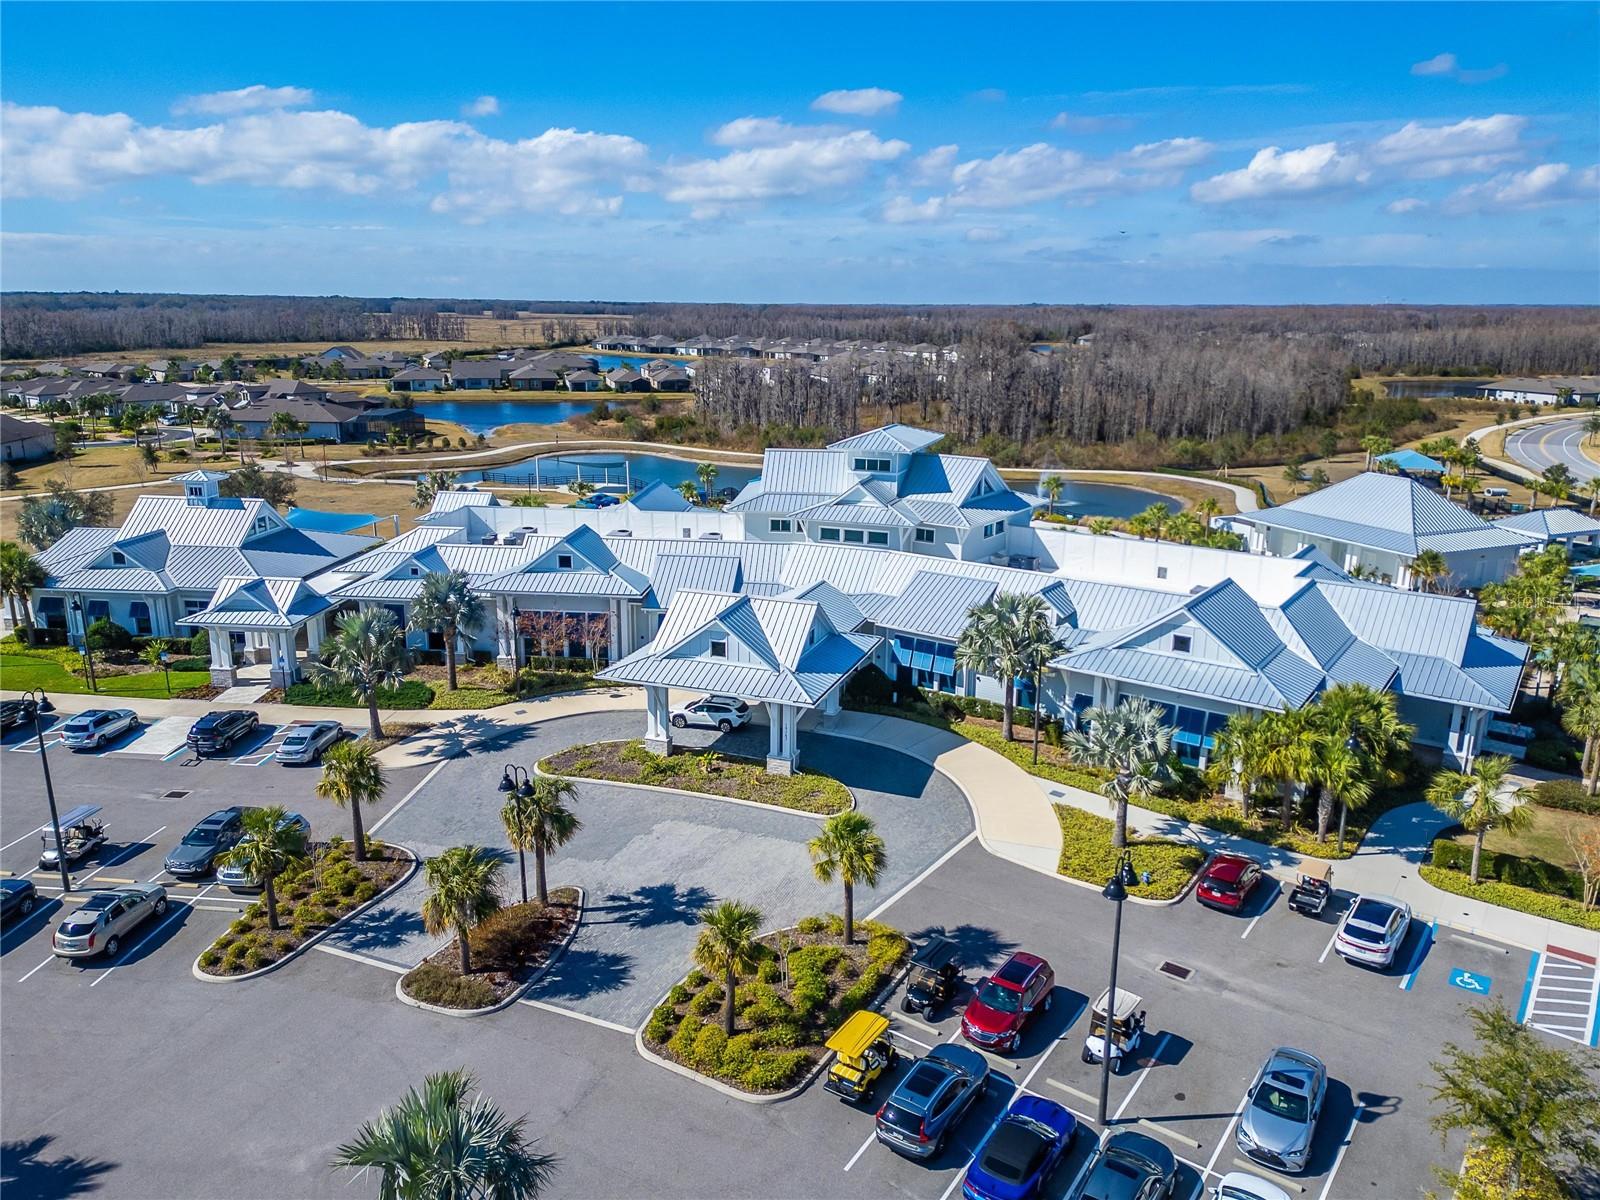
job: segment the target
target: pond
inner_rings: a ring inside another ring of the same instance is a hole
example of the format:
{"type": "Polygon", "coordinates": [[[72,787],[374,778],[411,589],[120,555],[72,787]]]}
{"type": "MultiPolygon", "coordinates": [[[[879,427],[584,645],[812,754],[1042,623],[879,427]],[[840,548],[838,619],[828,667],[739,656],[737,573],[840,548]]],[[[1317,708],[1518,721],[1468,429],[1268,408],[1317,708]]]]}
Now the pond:
{"type": "Polygon", "coordinates": [[[1172,512],[1178,512],[1183,504],[1173,498],[1150,490],[1126,486],[1086,482],[1068,481],[1055,505],[1056,513],[1081,519],[1097,516],[1125,519],[1153,505],[1162,505],[1172,512]]]}
{"type": "Polygon", "coordinates": [[[1469,380],[1390,380],[1382,381],[1385,389],[1391,397],[1419,399],[1448,398],[1479,398],[1482,394],[1478,390],[1482,385],[1493,381],[1489,379],[1473,379],[1469,380]]]}
{"type": "Polygon", "coordinates": [[[415,410],[430,420],[449,421],[460,425],[470,432],[488,434],[505,425],[521,423],[539,425],[551,425],[564,422],[575,416],[591,411],[603,396],[597,396],[592,399],[548,401],[521,399],[493,399],[471,400],[435,399],[419,400],[415,410]]]}

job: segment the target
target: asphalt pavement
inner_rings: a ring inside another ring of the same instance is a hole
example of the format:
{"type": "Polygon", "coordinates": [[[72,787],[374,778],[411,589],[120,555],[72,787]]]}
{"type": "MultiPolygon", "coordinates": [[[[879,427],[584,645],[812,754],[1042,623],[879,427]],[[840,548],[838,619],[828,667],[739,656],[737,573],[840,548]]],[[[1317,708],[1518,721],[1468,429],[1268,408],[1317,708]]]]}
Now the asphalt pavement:
{"type": "Polygon", "coordinates": [[[1523,427],[1508,434],[1505,441],[1505,456],[1540,474],[1553,465],[1565,465],[1576,480],[1585,481],[1600,473],[1600,466],[1584,452],[1586,435],[1583,427],[1586,416],[1566,420],[1543,422],[1523,427]]]}

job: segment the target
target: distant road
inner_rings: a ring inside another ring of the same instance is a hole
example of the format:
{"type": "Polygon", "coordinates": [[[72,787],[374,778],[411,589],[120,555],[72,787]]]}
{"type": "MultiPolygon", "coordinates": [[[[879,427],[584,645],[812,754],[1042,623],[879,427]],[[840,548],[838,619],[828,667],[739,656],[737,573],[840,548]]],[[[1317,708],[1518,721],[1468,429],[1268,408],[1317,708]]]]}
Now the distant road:
{"type": "Polygon", "coordinates": [[[1504,455],[1538,474],[1556,464],[1564,464],[1576,479],[1583,481],[1600,475],[1600,466],[1583,452],[1582,445],[1585,435],[1583,429],[1584,417],[1548,422],[1522,428],[1508,435],[1505,442],[1504,455]]]}

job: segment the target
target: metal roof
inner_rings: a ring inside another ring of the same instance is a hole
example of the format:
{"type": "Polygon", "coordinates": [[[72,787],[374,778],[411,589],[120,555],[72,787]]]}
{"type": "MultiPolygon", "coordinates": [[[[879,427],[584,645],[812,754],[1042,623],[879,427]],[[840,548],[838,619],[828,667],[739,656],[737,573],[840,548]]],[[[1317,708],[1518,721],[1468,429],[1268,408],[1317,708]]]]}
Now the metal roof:
{"type": "Polygon", "coordinates": [[[1314,693],[1314,689],[1295,699],[1288,698],[1259,672],[1180,656],[1128,648],[1107,647],[1070,653],[1055,661],[1055,665],[1067,670],[1102,675],[1124,681],[1143,684],[1202,698],[1215,698],[1248,707],[1271,709],[1299,706],[1314,693]]]}
{"type": "Polygon", "coordinates": [[[972,608],[989,600],[999,588],[994,581],[932,571],[918,571],[889,606],[875,618],[875,624],[883,629],[921,635],[949,642],[957,641],[968,624],[968,613],[972,608]]]}
{"type": "Polygon", "coordinates": [[[681,589],[710,592],[733,593],[741,591],[742,565],[738,557],[730,555],[662,554],[657,556],[651,575],[651,588],[645,599],[646,607],[664,609],[670,606],[675,595],[681,589]]]}
{"type": "Polygon", "coordinates": [[[286,629],[297,628],[311,618],[332,608],[331,602],[311,589],[299,578],[270,578],[235,576],[222,580],[212,603],[207,609],[180,619],[178,623],[204,628],[249,629],[286,629]]]}
{"type": "Polygon", "coordinates": [[[884,451],[896,453],[912,453],[923,450],[945,438],[943,433],[921,429],[901,424],[891,424],[852,436],[830,444],[831,449],[854,451],[884,451]]]}
{"type": "Polygon", "coordinates": [[[1600,532],[1600,520],[1571,508],[1554,507],[1541,510],[1533,510],[1497,519],[1491,523],[1498,527],[1532,535],[1542,540],[1555,536],[1590,535],[1600,532]]]}
{"type": "Polygon", "coordinates": [[[460,508],[475,507],[500,507],[502,502],[494,492],[466,489],[461,490],[451,489],[435,493],[430,508],[430,513],[449,512],[460,508]]]}
{"type": "Polygon", "coordinates": [[[1476,624],[1476,602],[1470,599],[1409,592],[1378,584],[1315,580],[1311,585],[1320,591],[1355,636],[1386,651],[1398,650],[1440,657],[1459,663],[1476,624]]]}
{"type": "Polygon", "coordinates": [[[680,492],[657,480],[649,483],[634,493],[626,503],[643,511],[682,512],[689,511],[694,507],[680,492]]]}

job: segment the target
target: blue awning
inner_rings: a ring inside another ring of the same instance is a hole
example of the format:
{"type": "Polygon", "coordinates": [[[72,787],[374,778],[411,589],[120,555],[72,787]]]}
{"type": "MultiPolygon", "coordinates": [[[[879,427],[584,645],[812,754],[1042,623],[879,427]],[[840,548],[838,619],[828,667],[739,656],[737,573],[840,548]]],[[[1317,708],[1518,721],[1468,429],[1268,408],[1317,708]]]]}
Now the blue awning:
{"type": "Polygon", "coordinates": [[[1377,456],[1374,461],[1388,463],[1403,471],[1421,473],[1443,474],[1447,468],[1442,463],[1415,450],[1404,449],[1377,456]]]}
{"type": "Polygon", "coordinates": [[[936,674],[952,676],[956,673],[956,663],[953,656],[942,654],[934,654],[933,659],[933,669],[936,674]]]}
{"type": "Polygon", "coordinates": [[[286,522],[293,528],[317,532],[344,533],[375,523],[378,518],[372,514],[334,512],[291,507],[285,515],[286,522]]]}
{"type": "Polygon", "coordinates": [[[918,651],[913,653],[911,657],[911,665],[914,669],[918,669],[928,671],[932,670],[933,656],[930,654],[918,651]]]}

